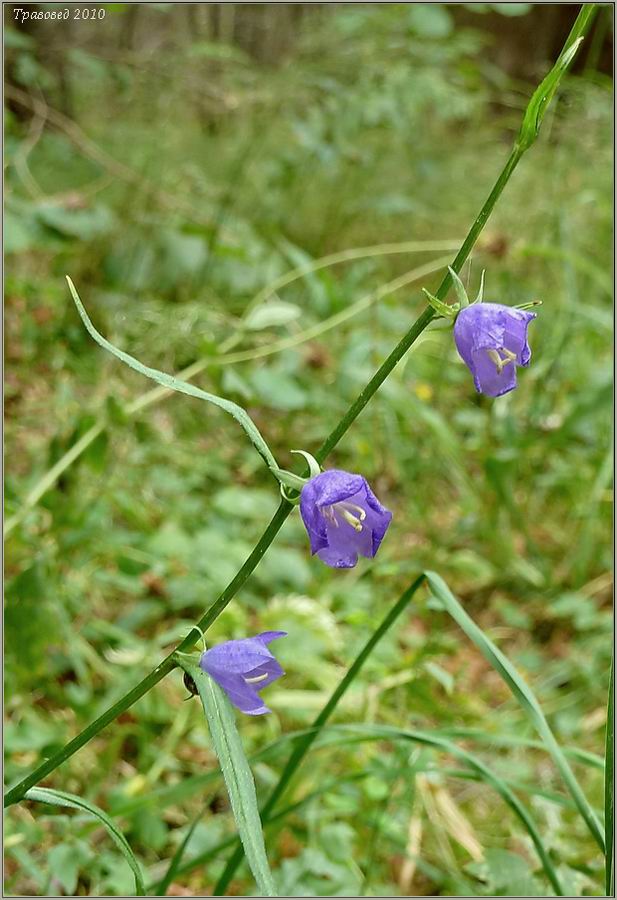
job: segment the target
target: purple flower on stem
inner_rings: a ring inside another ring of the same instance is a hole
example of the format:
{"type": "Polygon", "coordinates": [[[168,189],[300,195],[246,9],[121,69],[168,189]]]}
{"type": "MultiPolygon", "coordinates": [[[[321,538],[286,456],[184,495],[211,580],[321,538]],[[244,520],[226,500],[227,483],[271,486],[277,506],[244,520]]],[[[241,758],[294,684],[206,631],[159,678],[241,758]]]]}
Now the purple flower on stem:
{"type": "Polygon", "coordinates": [[[357,564],[358,554],[368,557],[374,557],[392,519],[392,513],[382,506],[371,490],[364,477],[336,469],[323,472],[310,479],[302,489],[300,497],[300,512],[309,536],[312,554],[317,554],[322,561],[333,568],[351,568],[357,564]]]}
{"type": "Polygon", "coordinates": [[[259,694],[261,690],[283,675],[284,671],[266,645],[272,641],[288,634],[283,631],[262,632],[255,637],[228,641],[213,647],[202,654],[199,664],[201,669],[211,676],[226,693],[231,702],[241,711],[249,715],[261,715],[271,711],[263,702],[259,694]]]}
{"type": "Polygon", "coordinates": [[[454,326],[454,338],[458,352],[472,373],[476,390],[489,396],[498,397],[516,388],[517,384],[516,365],[526,366],[530,363],[531,353],[527,338],[527,330],[530,322],[536,317],[535,313],[495,303],[477,303],[465,307],[458,313],[454,326]]]}

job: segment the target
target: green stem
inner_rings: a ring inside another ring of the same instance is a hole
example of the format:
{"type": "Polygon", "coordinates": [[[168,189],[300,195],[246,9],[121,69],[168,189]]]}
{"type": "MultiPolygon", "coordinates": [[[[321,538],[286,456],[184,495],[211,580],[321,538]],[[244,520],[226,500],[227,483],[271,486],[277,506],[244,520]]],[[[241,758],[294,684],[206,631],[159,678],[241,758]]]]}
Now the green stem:
{"type": "MultiPolygon", "coordinates": [[[[173,652],[192,648],[201,635],[193,628],[188,636],[144,679],[108,710],[79,734],[63,748],[38,767],[5,794],[4,801],[5,807],[22,799],[25,792],[52,772],[118,716],[139,699],[174,668],[173,652]]],[[[326,439],[315,455],[322,464],[406,352],[434,317],[431,307],[427,307],[385,361],[326,439]]],[[[220,596],[205,613],[197,625],[204,631],[218,617],[258,564],[292,510],[293,505],[283,500],[245,563],[220,596]]],[[[501,194],[522,156],[532,143],[531,138],[521,141],[519,136],[505,165],[452,264],[452,269],[458,273],[467,258],[501,194]]],[[[555,73],[555,82],[565,73],[566,67],[559,65],[564,53],[588,28],[595,12],[595,4],[582,7],[557,62],[543,83],[555,73]]],[[[451,277],[448,271],[436,292],[438,298],[443,301],[451,284],[451,277]]],[[[536,111],[535,122],[537,128],[547,106],[543,102],[536,111]]],[[[533,105],[538,103],[536,90],[522,119],[524,124],[533,105]]],[[[552,83],[549,88],[554,92],[556,83],[552,83]]]]}

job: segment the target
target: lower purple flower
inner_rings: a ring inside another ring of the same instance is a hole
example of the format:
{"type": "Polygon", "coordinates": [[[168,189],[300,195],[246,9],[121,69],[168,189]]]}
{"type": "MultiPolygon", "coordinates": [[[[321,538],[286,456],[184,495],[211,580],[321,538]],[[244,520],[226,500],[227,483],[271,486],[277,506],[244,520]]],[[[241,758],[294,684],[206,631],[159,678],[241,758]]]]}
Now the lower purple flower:
{"type": "Polygon", "coordinates": [[[458,313],[454,327],[454,338],[458,352],[472,373],[476,390],[489,396],[498,397],[516,388],[517,384],[516,365],[527,366],[532,358],[527,338],[528,325],[536,317],[534,313],[495,303],[477,303],[464,308],[458,313]]]}
{"type": "Polygon", "coordinates": [[[374,557],[389,526],[393,515],[376,498],[363,476],[333,469],[323,472],[310,479],[302,489],[300,497],[300,512],[309,536],[312,554],[317,554],[322,561],[333,568],[350,568],[356,565],[359,554],[368,557],[374,557]]]}
{"type": "Polygon", "coordinates": [[[201,669],[211,676],[226,693],[231,702],[241,711],[249,715],[261,715],[271,711],[263,702],[259,694],[261,690],[283,675],[284,671],[266,645],[272,641],[288,634],[283,631],[262,632],[255,637],[228,641],[213,647],[202,654],[199,664],[201,669]]]}

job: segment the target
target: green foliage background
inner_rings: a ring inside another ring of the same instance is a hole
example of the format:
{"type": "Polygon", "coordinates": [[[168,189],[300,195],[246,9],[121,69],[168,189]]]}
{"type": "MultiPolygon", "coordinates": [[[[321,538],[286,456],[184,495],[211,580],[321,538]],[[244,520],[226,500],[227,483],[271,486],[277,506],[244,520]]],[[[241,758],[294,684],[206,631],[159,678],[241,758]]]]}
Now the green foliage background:
{"type": "MultiPolygon", "coordinates": [[[[10,28],[4,40],[13,73],[6,129],[6,514],[19,517],[8,538],[5,643],[7,784],[15,781],[121,696],[180,639],[239,568],[278,503],[277,489],[237,425],[219,411],[177,394],[129,415],[127,407],[152,387],[96,348],[78,319],[62,277],[69,272],[100,331],[145,363],[171,372],[206,359],[197,383],[246,407],[284,466],[294,467],[289,448],[315,449],[422,307],[420,285],[435,289],[437,271],[309,341],[302,334],[386,283],[457,248],[507,154],[533,81],[515,81],[495,64],[480,12],[473,27],[459,27],[449,6],[371,5],[324,9],[304,21],[289,59],[257,62],[233,44],[182,30],[179,11],[164,3],[144,8],[159,39],[127,51],[120,40],[126,7],[107,4],[105,20],[86,24],[60,52],[72,92],[70,116],[54,107],[59,75],[32,35],[10,28]],[[414,240],[434,243],[436,249],[359,258],[320,269],[287,285],[243,319],[252,300],[286,271],[342,250],[414,240]],[[49,469],[99,420],[106,427],[36,505],[24,510],[24,499],[49,469]],[[295,339],[297,346],[264,355],[281,338],[295,339]],[[224,355],[246,351],[244,361],[230,363],[224,355]]],[[[501,200],[464,276],[472,295],[486,267],[486,299],[510,304],[543,300],[531,330],[533,359],[516,392],[495,401],[477,395],[447,333],[431,332],[416,344],[332,456],[333,465],[364,473],[395,518],[377,559],[337,573],[310,558],[300,518],[294,514],[252,578],[207,635],[212,642],[278,627],[291,633],[276,649],[288,675],[267,693],[273,716],[238,722],[249,753],[309,723],[397,594],[426,566],[439,572],[530,682],[560,742],[602,755],[611,642],[612,100],[610,82],[589,67],[571,78],[501,200]]],[[[306,760],[291,797],[317,796],[268,832],[268,852],[283,895],[550,894],[519,825],[486,785],[461,778],[453,758],[387,741],[354,745],[334,737],[306,760]],[[420,850],[410,881],[407,859],[420,850]]],[[[338,720],[449,732],[509,780],[532,809],[571,893],[602,894],[602,864],[544,752],[517,743],[535,737],[506,688],[425,592],[379,646],[338,712],[338,720]]],[[[216,765],[199,709],[174,673],[56,773],[50,783],[100,805],[119,822],[151,881],[161,877],[191,822],[200,814],[170,893],[202,894],[222,871],[224,855],[194,869],[185,864],[234,831],[220,780],[202,780],[216,765]]],[[[15,895],[131,893],[132,873],[104,832],[85,817],[21,803],[6,816],[6,890],[15,895]]],[[[602,807],[602,771],[574,760],[575,770],[595,807],[602,807]]],[[[285,756],[274,750],[253,767],[258,791],[268,791],[285,756]]],[[[251,876],[242,868],[232,891],[250,894],[251,876]]]]}

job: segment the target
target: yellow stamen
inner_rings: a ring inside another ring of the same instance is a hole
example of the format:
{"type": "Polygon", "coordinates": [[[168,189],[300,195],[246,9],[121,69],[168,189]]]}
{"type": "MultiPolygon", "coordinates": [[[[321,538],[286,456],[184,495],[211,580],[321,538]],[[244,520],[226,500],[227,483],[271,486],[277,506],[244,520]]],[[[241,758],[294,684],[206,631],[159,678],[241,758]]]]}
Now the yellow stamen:
{"type": "Polygon", "coordinates": [[[340,509],[340,514],[351,527],[358,532],[362,531],[363,529],[360,519],[355,516],[348,510],[343,508],[344,509],[340,509]]]}
{"type": "Polygon", "coordinates": [[[489,357],[493,362],[497,369],[497,373],[500,375],[503,370],[503,368],[516,359],[516,354],[502,347],[501,352],[505,354],[507,358],[506,359],[502,359],[497,350],[490,349],[486,351],[489,357]]]}
{"type": "Polygon", "coordinates": [[[357,512],[360,521],[364,521],[366,517],[366,511],[361,507],[355,504],[351,503],[347,501],[343,501],[336,505],[344,509],[353,510],[357,512]]]}

